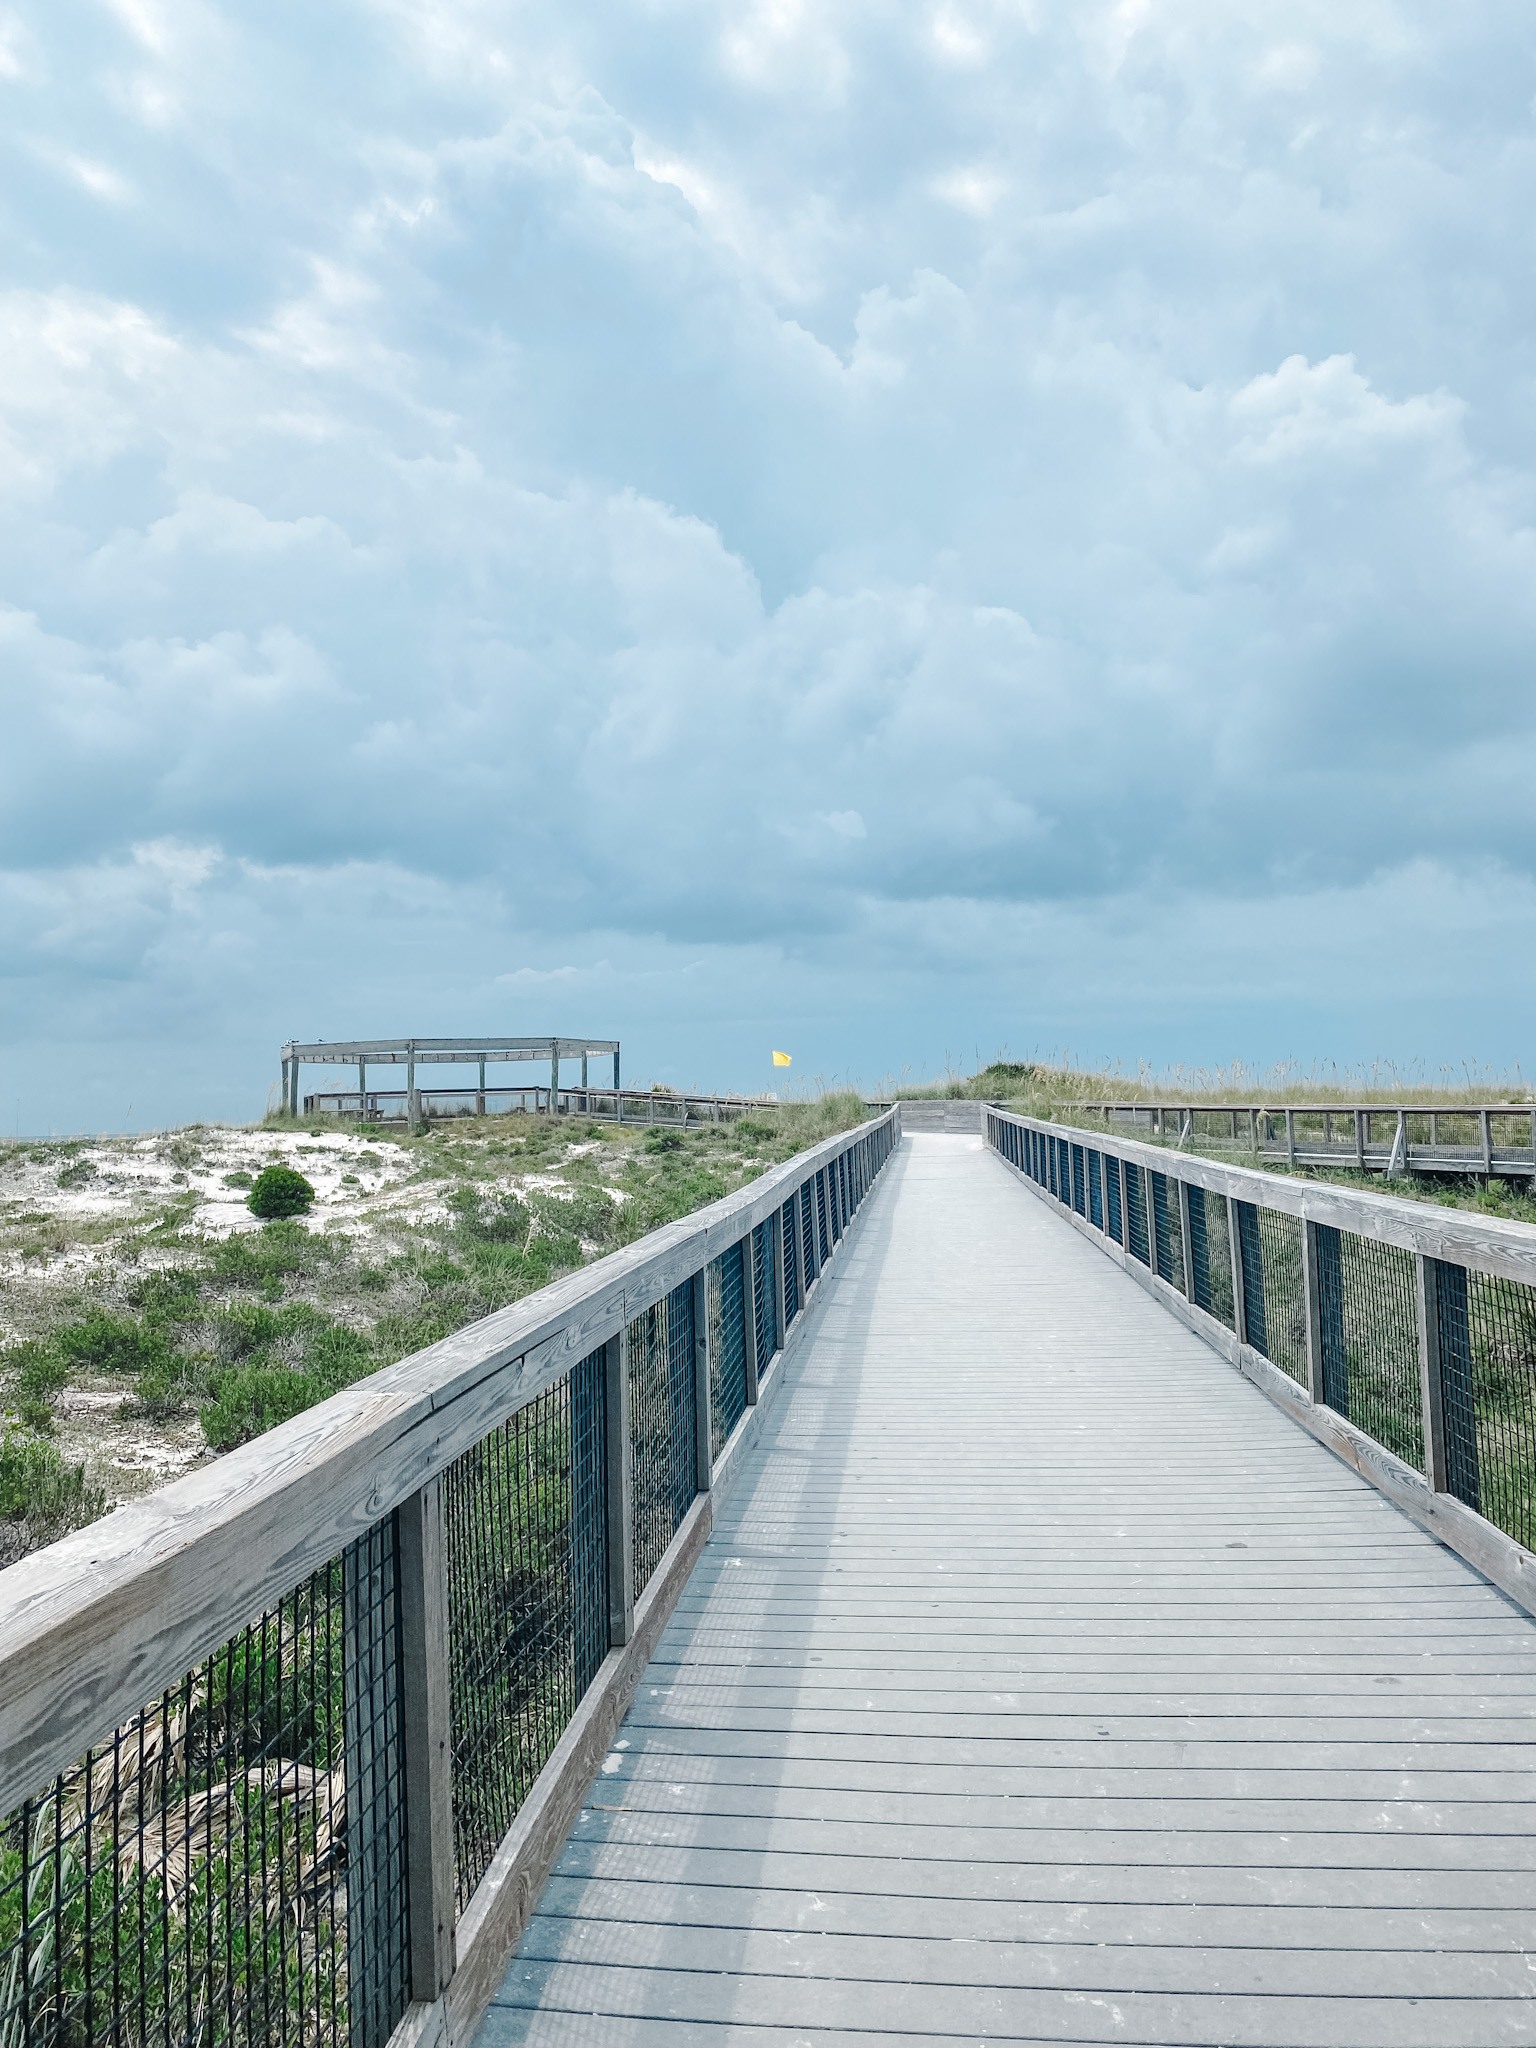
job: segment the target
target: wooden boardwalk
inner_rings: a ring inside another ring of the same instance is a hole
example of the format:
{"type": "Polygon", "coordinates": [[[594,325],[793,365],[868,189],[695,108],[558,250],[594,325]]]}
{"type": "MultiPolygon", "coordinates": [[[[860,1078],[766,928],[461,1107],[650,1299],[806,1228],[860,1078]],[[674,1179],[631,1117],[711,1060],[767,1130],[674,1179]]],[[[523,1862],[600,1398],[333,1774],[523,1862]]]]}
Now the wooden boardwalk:
{"type": "Polygon", "coordinates": [[[880,1180],[662,1644],[479,2035],[479,2047],[796,2048],[798,2044],[1037,2042],[1459,2048],[1536,2041],[1536,1769],[1536,1626],[1285,1417],[966,1136],[910,1136],[880,1180]]]}

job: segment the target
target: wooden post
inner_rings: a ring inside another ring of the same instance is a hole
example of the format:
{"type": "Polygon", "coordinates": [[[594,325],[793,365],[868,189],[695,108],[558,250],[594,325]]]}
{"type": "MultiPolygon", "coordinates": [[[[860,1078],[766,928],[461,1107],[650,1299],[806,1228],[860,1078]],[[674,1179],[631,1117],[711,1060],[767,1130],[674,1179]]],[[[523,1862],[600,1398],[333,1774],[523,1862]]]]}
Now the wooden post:
{"type": "Polygon", "coordinates": [[[455,1970],[455,1891],[447,1579],[440,1482],[435,1478],[404,1501],[398,1511],[404,1770],[406,1793],[410,1973],[414,1999],[429,2003],[444,1991],[455,1970]]]}
{"type": "Polygon", "coordinates": [[[1357,1107],[1354,1112],[1355,1147],[1357,1170],[1363,1172],[1365,1164],[1365,1112],[1357,1107]]]}
{"type": "Polygon", "coordinates": [[[366,1121],[367,1115],[366,1090],[366,1062],[359,1059],[358,1066],[359,1096],[359,1121],[366,1121]]]}
{"type": "Polygon", "coordinates": [[[773,1301],[776,1320],[775,1349],[782,1349],[786,1339],[788,1325],[787,1304],[787,1271],[783,1221],[783,1204],[775,1205],[771,1221],[771,1237],[773,1264],[773,1301]]]}
{"type": "Polygon", "coordinates": [[[1479,1111],[1481,1136],[1485,1181],[1491,1174],[1493,1161],[1492,1154],[1491,1120],[1490,1112],[1486,1107],[1479,1111]]]}
{"type": "Polygon", "coordinates": [[[581,1056],[580,1075],[581,1100],[582,1114],[590,1114],[590,1106],[587,1098],[588,1082],[588,1051],[584,1049],[581,1056]]]}
{"type": "Polygon", "coordinates": [[[414,1042],[409,1042],[407,1048],[407,1089],[406,1112],[408,1125],[412,1130],[420,1120],[420,1107],[415,1078],[415,1057],[414,1042]]]}
{"type": "Polygon", "coordinates": [[[296,1055],[290,1062],[289,1071],[290,1087],[288,1107],[291,1115],[296,1119],[299,1113],[300,1063],[296,1055]]]}
{"type": "Polygon", "coordinates": [[[1295,1110],[1287,1106],[1285,1113],[1288,1165],[1294,1169],[1296,1162],[1295,1129],[1295,1110]]]}
{"type": "Polygon", "coordinates": [[[1256,1107],[1250,1107],[1249,1112],[1250,1144],[1251,1149],[1256,1155],[1258,1151],[1258,1112],[1256,1107]]]}
{"type": "Polygon", "coordinates": [[[620,1052],[616,1044],[613,1054],[613,1084],[616,1094],[620,1089],[620,1052]]]}
{"type": "Polygon", "coordinates": [[[711,1491],[713,1454],[712,1443],[712,1399],[708,1309],[707,1268],[693,1275],[692,1290],[695,1366],[696,1450],[696,1491],[704,1493],[711,1491]]]}
{"type": "Polygon", "coordinates": [[[744,1301],[744,1334],[746,1401],[748,1406],[754,1406],[758,1399],[758,1374],[757,1369],[758,1347],[756,1314],[757,1294],[757,1238],[755,1230],[748,1232],[741,1245],[744,1301]]]}
{"type": "Polygon", "coordinates": [[[558,1095],[560,1082],[559,1075],[560,1062],[558,1041],[554,1041],[551,1057],[550,1112],[552,1116],[558,1113],[558,1095]]]}
{"type": "Polygon", "coordinates": [[[1191,1306],[1195,1305],[1194,1273],[1190,1221],[1190,1191],[1188,1186],[1181,1178],[1177,1183],[1181,1233],[1181,1242],[1185,1299],[1191,1306]]]}
{"type": "Polygon", "coordinates": [[[482,1055],[478,1063],[478,1083],[476,1101],[476,1115],[482,1117],[486,1114],[485,1096],[486,1092],[486,1060],[482,1055]]]}
{"type": "Polygon", "coordinates": [[[1303,1220],[1303,1271],[1308,1389],[1311,1400],[1318,1405],[1324,1405],[1324,1377],[1316,1227],[1312,1221],[1303,1220]]]}
{"type": "Polygon", "coordinates": [[[1236,1200],[1229,1196],[1222,1198],[1226,1202],[1230,1259],[1231,1267],[1235,1333],[1240,1343],[1247,1343],[1247,1329],[1245,1279],[1239,1234],[1239,1220],[1236,1200]]]}
{"type": "Polygon", "coordinates": [[[634,1631],[632,1474],[630,1451],[630,1407],[627,1356],[627,1329],[622,1329],[604,1345],[604,1373],[609,1632],[610,1646],[618,1647],[631,1641],[634,1631]]]}

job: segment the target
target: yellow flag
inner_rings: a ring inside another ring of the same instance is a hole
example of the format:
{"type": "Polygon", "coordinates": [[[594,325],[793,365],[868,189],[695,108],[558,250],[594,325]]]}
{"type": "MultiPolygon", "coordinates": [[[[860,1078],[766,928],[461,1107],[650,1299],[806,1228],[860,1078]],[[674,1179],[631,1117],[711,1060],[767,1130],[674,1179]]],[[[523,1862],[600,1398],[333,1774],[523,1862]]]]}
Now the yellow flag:
{"type": "Polygon", "coordinates": [[[774,1050],[772,1054],[772,1064],[777,1067],[789,1067],[792,1062],[792,1056],[782,1051],[774,1050]]]}

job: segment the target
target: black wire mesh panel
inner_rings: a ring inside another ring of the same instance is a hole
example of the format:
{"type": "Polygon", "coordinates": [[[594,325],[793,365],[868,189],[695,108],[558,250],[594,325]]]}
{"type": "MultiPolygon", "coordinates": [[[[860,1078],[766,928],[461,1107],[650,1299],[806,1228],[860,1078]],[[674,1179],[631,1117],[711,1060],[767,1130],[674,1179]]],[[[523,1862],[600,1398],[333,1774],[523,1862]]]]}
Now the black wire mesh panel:
{"type": "Polygon", "coordinates": [[[1086,1215],[1085,1167],[1084,1148],[1076,1144],[1070,1144],[1071,1206],[1078,1215],[1086,1215]]]}
{"type": "Polygon", "coordinates": [[[1192,1185],[1188,1191],[1191,1259],[1196,1305],[1231,1329],[1235,1327],[1229,1230],[1226,1198],[1192,1185]]]}
{"type": "Polygon", "coordinates": [[[1151,1265],[1151,1255],[1147,1223],[1143,1170],[1135,1164],[1128,1166],[1126,1178],[1126,1207],[1127,1247],[1131,1254],[1144,1264],[1151,1265]]]}
{"type": "Polygon", "coordinates": [[[816,1271],[814,1236],[814,1209],[813,1184],[809,1180],[802,1184],[800,1199],[801,1233],[804,1285],[808,1290],[816,1271]]]}
{"type": "Polygon", "coordinates": [[[1316,1227],[1324,1399],[1391,1452],[1422,1470],[1424,1463],[1423,1412],[1419,1362],[1415,1261],[1409,1251],[1320,1225],[1316,1227]]]}
{"type": "Polygon", "coordinates": [[[1052,1135],[1048,1140],[1049,1147],[1050,1191],[1058,1200],[1065,1200],[1062,1190],[1064,1183],[1064,1174],[1061,1143],[1052,1135]]]}
{"type": "Polygon", "coordinates": [[[826,1184],[831,1241],[834,1246],[840,1241],[843,1227],[841,1211],[839,1175],[839,1161],[835,1158],[826,1170],[826,1184]]]}
{"type": "MultiPolygon", "coordinates": [[[[1518,1385],[1525,1289],[1480,1275],[1474,1276],[1458,1265],[1435,1261],[1440,1390],[1446,1491],[1475,1509],[1482,1508],[1472,1304],[1473,1288],[1493,1291],[1478,1320],[1497,1380],[1506,1380],[1505,1360],[1515,1363],[1514,1386],[1518,1385]],[[1500,1293],[1507,1288],[1514,1295],[1513,1329],[1506,1329],[1500,1293]]],[[[1515,1491],[1526,1496],[1525,1523],[1529,1526],[1529,1474],[1515,1491]]],[[[1513,1534],[1506,1519],[1490,1513],[1490,1518],[1513,1534]]],[[[1528,1467],[1534,1462],[1529,1455],[1519,1461],[1528,1467]]],[[[1519,1538],[1531,1548],[1529,1535],[1519,1538]]]]}
{"type": "Polygon", "coordinates": [[[1104,1177],[1107,1217],[1107,1233],[1118,1243],[1123,1244],[1120,1191],[1120,1174],[1118,1157],[1104,1154],[1104,1177]]]}
{"type": "Polygon", "coordinates": [[[1460,1288],[1446,1277],[1461,1270],[1440,1266],[1441,1374],[1449,1487],[1503,1531],[1530,1549],[1536,1548],[1536,1290],[1513,1281],[1477,1273],[1466,1274],[1460,1288]],[[1447,1325],[1456,1318],[1458,1293],[1463,1301],[1465,1370],[1458,1377],[1447,1325]]]}
{"type": "Polygon", "coordinates": [[[1102,1187],[1102,1169],[1101,1158],[1098,1152],[1090,1150],[1087,1155],[1088,1179],[1088,1213],[1090,1222],[1102,1231],[1104,1225],[1102,1187]]]}
{"type": "Polygon", "coordinates": [[[634,1595],[638,1600],[697,1492],[696,1382],[694,1359],[693,1289],[691,1281],[682,1284],[629,1325],[627,1345],[630,1407],[634,1595]]]}
{"type": "Polygon", "coordinates": [[[765,1375],[777,1344],[776,1321],[773,1294],[772,1224],[770,1220],[758,1225],[753,1234],[753,1277],[758,1379],[765,1375]]]}
{"type": "Polygon", "coordinates": [[[798,1242],[795,1227],[795,1206],[792,1200],[783,1204],[780,1216],[784,1271],[784,1309],[786,1324],[792,1322],[799,1311],[800,1299],[798,1242]]]}
{"type": "Polygon", "coordinates": [[[8,2048],[214,2048],[316,2043],[335,2048],[381,2048],[410,2001],[395,1522],[391,1515],[0,1823],[0,2041],[8,2048]]]}
{"type": "Polygon", "coordinates": [[[1162,1279],[1182,1293],[1186,1290],[1183,1263],[1182,1228],[1179,1212],[1178,1182],[1154,1170],[1151,1174],[1153,1214],[1157,1272],[1162,1279]]]}
{"type": "Polygon", "coordinates": [[[708,1266],[706,1276],[706,1296],[710,1330],[711,1428],[712,1457],[717,1457],[746,1408],[746,1303],[744,1277],[744,1246],[737,1244],[708,1266]]]}
{"type": "Polygon", "coordinates": [[[1264,1356],[1268,1356],[1268,1348],[1263,1283],[1262,1247],[1258,1225],[1258,1212],[1255,1205],[1238,1200],[1235,1204],[1244,1300],[1243,1329],[1238,1333],[1250,1346],[1264,1356]]]}
{"type": "Polygon", "coordinates": [[[453,1797],[457,1894],[460,1908],[466,1905],[607,1651],[607,1596],[604,1359],[599,1349],[449,1466],[442,1483],[448,1571],[453,1797]]]}
{"type": "Polygon", "coordinates": [[[824,1170],[818,1172],[815,1178],[820,1260],[824,1265],[830,1251],[827,1204],[826,1175],[824,1170]]]}
{"type": "MultiPolygon", "coordinates": [[[[1308,1385],[1305,1291],[1303,1263],[1303,1227],[1300,1219],[1259,1207],[1254,1213],[1261,1263],[1259,1298],[1263,1306],[1264,1355],[1302,1386],[1308,1385]]],[[[1253,1291],[1245,1276],[1245,1290],[1249,1295],[1251,1332],[1253,1291]]]]}

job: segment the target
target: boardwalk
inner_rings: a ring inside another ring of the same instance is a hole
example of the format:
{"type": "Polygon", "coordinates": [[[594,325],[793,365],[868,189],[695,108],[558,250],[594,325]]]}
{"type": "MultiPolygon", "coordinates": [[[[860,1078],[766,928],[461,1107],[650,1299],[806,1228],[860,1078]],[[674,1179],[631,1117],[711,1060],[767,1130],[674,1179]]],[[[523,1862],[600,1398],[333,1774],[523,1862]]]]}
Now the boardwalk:
{"type": "Polygon", "coordinates": [[[793,2048],[798,2043],[944,2042],[1476,2045],[1536,2041],[1532,1732],[1536,1732],[1536,1630],[1527,1618],[1333,1458],[1084,1242],[970,1136],[911,1136],[877,1187],[754,1450],[482,2028],[478,2048],[515,2043],[793,2048]]]}

